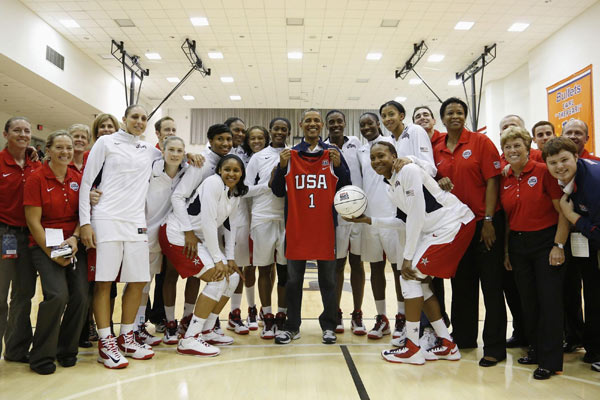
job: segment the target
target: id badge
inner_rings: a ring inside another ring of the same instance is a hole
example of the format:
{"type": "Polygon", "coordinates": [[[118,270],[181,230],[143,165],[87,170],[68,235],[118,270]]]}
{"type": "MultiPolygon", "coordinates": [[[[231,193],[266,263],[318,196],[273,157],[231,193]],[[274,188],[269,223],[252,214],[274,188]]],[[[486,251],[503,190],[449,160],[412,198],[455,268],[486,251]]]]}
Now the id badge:
{"type": "Polygon", "coordinates": [[[7,233],[2,236],[2,259],[14,259],[18,258],[17,247],[17,237],[13,234],[7,233]]]}

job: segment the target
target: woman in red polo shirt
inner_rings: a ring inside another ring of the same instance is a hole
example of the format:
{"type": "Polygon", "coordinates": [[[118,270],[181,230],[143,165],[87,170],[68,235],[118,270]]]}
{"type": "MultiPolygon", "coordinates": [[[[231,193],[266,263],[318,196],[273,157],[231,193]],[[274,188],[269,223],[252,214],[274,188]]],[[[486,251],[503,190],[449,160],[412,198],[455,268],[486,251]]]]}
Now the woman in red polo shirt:
{"type": "Polygon", "coordinates": [[[6,330],[4,359],[8,361],[29,362],[29,349],[32,338],[32,330],[30,321],[31,299],[35,295],[36,274],[28,247],[28,230],[23,209],[23,188],[26,178],[41,165],[39,161],[32,162],[27,156],[26,152],[31,140],[31,126],[25,117],[12,117],[4,125],[3,135],[7,142],[6,147],[0,153],[0,236],[2,240],[2,255],[0,259],[0,354],[2,349],[2,338],[6,330]],[[11,309],[10,318],[7,323],[8,307],[8,295],[12,280],[11,309]]]}
{"type": "Polygon", "coordinates": [[[51,374],[56,370],[55,359],[64,367],[74,366],[77,360],[79,333],[84,322],[87,309],[87,270],[85,253],[78,245],[79,234],[78,211],[81,175],[68,166],[73,158],[73,139],[64,129],[51,133],[47,140],[46,153],[48,161],[28,178],[24,188],[24,204],[26,220],[31,233],[30,243],[33,263],[40,276],[44,298],[39,307],[32,349],[30,355],[30,368],[40,374],[51,374]],[[71,248],[73,257],[52,257],[52,248],[46,244],[50,237],[50,229],[58,230],[62,241],[60,246],[67,245],[71,248]]]}
{"type": "Polygon", "coordinates": [[[74,150],[73,160],[69,165],[69,167],[82,174],[88,157],[84,157],[91,139],[90,129],[89,126],[82,124],[75,124],[68,128],[68,133],[72,136],[73,140],[74,150]]]}
{"type": "Polygon", "coordinates": [[[501,145],[507,161],[511,167],[507,175],[501,179],[500,192],[500,200],[505,211],[509,230],[505,248],[505,268],[513,271],[521,300],[526,337],[530,346],[527,356],[517,360],[522,364],[540,364],[533,374],[534,379],[547,379],[555,373],[562,371],[563,353],[563,303],[562,292],[565,269],[564,264],[565,257],[563,246],[566,241],[569,229],[568,222],[560,213],[559,201],[563,193],[557,182],[549,173],[545,164],[529,160],[529,154],[532,138],[525,129],[518,127],[510,127],[501,134],[501,145]]]}
{"type": "Polygon", "coordinates": [[[504,217],[498,206],[498,187],[501,164],[499,153],[490,139],[485,135],[465,129],[465,122],[467,115],[467,105],[459,98],[450,98],[442,103],[440,110],[442,121],[448,132],[444,139],[435,146],[434,155],[438,172],[438,179],[445,177],[449,178],[454,186],[451,192],[470,208],[476,216],[477,225],[473,239],[459,265],[455,276],[452,280],[452,298],[451,315],[454,342],[461,348],[477,348],[479,297],[479,284],[480,280],[486,309],[485,320],[483,332],[484,356],[479,362],[480,366],[487,367],[495,365],[506,357],[506,329],[507,321],[502,282],[503,270],[502,263],[503,259],[504,217]]]}

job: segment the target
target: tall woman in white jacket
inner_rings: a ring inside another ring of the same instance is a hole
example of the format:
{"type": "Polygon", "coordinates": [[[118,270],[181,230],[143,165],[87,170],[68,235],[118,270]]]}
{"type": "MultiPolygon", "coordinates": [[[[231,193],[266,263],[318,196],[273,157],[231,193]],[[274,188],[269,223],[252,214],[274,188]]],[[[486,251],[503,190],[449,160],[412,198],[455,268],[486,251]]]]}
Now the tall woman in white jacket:
{"type": "MultiPolygon", "coordinates": [[[[232,339],[218,334],[212,329],[219,314],[238,285],[240,277],[239,270],[234,260],[235,234],[235,226],[229,223],[229,218],[238,208],[240,197],[247,193],[248,187],[244,184],[245,170],[242,160],[234,154],[228,154],[217,163],[216,174],[208,176],[198,188],[191,188],[192,194],[186,204],[189,227],[198,240],[195,257],[191,259],[185,254],[186,236],[183,232],[188,230],[181,225],[181,219],[173,212],[167,217],[166,224],[161,226],[159,234],[160,245],[165,255],[183,278],[194,276],[208,282],[197,300],[191,321],[183,337],[179,340],[177,351],[181,354],[201,356],[216,356],[221,351],[210,344],[228,345],[232,343],[232,339]],[[222,232],[225,239],[224,250],[218,242],[222,232]]],[[[180,185],[185,185],[187,181],[181,180],[180,185]]]]}

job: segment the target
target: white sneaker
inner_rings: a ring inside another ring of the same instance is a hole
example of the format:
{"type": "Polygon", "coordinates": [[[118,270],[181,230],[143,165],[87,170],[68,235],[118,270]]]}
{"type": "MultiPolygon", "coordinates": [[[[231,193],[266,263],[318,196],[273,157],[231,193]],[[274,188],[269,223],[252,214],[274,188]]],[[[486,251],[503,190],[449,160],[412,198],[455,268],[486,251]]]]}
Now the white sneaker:
{"type": "Polygon", "coordinates": [[[250,331],[253,331],[258,329],[257,313],[256,306],[252,306],[254,307],[248,307],[248,310],[247,325],[250,331]]]}
{"type": "Polygon", "coordinates": [[[458,347],[454,342],[444,338],[439,338],[436,346],[432,348],[425,352],[425,356],[426,360],[431,361],[442,359],[453,361],[457,361],[461,359],[461,355],[459,351],[458,347]]]}
{"type": "Polygon", "coordinates": [[[415,345],[411,340],[407,339],[405,346],[400,347],[395,349],[387,350],[382,351],[382,356],[386,361],[394,363],[407,363],[412,364],[421,365],[425,364],[426,359],[424,354],[419,346],[415,345]]]}
{"type": "Polygon", "coordinates": [[[172,321],[166,321],[165,326],[165,330],[163,340],[162,338],[163,343],[170,345],[178,344],[179,337],[178,332],[178,325],[176,320],[172,321]]]}
{"type": "Polygon", "coordinates": [[[129,363],[122,354],[118,351],[117,339],[113,335],[109,335],[108,337],[104,339],[100,338],[98,341],[98,351],[99,353],[97,361],[104,364],[105,367],[111,369],[119,369],[127,367],[129,363]]]}
{"type": "Polygon", "coordinates": [[[119,349],[126,357],[130,357],[137,360],[144,360],[151,359],[155,354],[153,351],[151,346],[145,344],[141,344],[136,341],[134,335],[133,330],[129,332],[121,335],[117,338],[117,342],[119,349]]]}
{"type": "Polygon", "coordinates": [[[353,334],[360,336],[366,335],[367,331],[362,319],[362,312],[363,311],[359,310],[351,313],[352,318],[351,321],[351,329],[353,334]]]}
{"type": "Polygon", "coordinates": [[[276,328],[274,315],[270,313],[269,313],[263,316],[263,326],[260,335],[262,339],[269,340],[274,338],[275,336],[276,328]]]}
{"type": "Polygon", "coordinates": [[[220,349],[205,342],[200,336],[200,334],[192,337],[184,338],[180,339],[178,343],[177,350],[178,354],[200,356],[207,357],[211,357],[216,356],[220,354],[220,349]]]}
{"type": "Polygon", "coordinates": [[[372,330],[368,332],[368,339],[381,339],[385,335],[390,334],[390,328],[388,319],[385,315],[381,314],[376,316],[376,321],[375,325],[372,330]]]}
{"type": "Polygon", "coordinates": [[[406,339],[406,319],[404,314],[397,313],[395,317],[395,326],[394,331],[392,335],[394,339],[399,339],[399,341],[402,341],[406,339]]]}
{"type": "Polygon", "coordinates": [[[232,337],[222,334],[217,333],[214,329],[212,330],[202,332],[202,339],[208,343],[208,344],[222,346],[226,345],[230,345],[235,341],[232,337]]]}
{"type": "Polygon", "coordinates": [[[430,327],[426,327],[423,331],[423,335],[420,337],[419,342],[421,348],[426,351],[430,349],[431,349],[437,345],[438,338],[434,330],[430,327]]]}
{"type": "Polygon", "coordinates": [[[241,310],[238,308],[229,313],[229,316],[227,325],[227,329],[233,331],[237,334],[241,335],[245,335],[249,333],[249,329],[243,322],[241,318],[241,310]]]}
{"type": "Polygon", "coordinates": [[[137,331],[135,331],[135,336],[137,341],[142,344],[146,344],[152,346],[159,345],[162,341],[162,339],[153,335],[148,332],[146,328],[146,323],[139,326],[137,331]]]}

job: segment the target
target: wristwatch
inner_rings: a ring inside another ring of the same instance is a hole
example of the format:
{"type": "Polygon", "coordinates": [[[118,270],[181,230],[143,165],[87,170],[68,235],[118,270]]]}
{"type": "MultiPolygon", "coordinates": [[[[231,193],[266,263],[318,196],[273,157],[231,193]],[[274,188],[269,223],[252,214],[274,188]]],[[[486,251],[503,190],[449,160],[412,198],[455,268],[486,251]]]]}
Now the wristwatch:
{"type": "Polygon", "coordinates": [[[486,221],[492,222],[493,221],[493,217],[488,215],[486,215],[483,220],[486,221]]]}
{"type": "Polygon", "coordinates": [[[564,244],[560,243],[554,242],[553,246],[556,247],[558,247],[560,249],[564,249],[564,244]]]}

